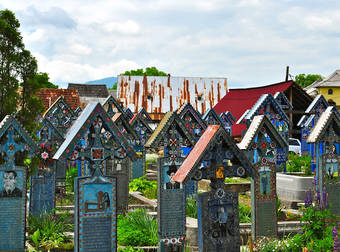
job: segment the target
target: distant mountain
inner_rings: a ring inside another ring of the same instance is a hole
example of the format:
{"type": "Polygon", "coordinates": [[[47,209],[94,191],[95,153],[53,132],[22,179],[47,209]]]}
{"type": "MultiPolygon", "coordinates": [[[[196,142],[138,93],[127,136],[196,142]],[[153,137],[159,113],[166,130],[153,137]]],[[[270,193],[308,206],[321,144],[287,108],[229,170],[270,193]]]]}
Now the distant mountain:
{"type": "Polygon", "coordinates": [[[105,78],[91,81],[85,82],[85,84],[106,84],[107,88],[112,88],[115,82],[116,84],[117,80],[117,77],[109,77],[105,78]]]}

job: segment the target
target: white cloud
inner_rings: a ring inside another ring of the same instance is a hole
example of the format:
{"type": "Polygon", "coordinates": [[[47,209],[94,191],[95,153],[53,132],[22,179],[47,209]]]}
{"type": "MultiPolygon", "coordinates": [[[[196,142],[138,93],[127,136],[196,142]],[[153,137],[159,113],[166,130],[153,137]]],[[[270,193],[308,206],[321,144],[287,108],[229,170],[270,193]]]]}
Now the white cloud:
{"type": "Polygon", "coordinates": [[[154,65],[161,70],[179,76],[214,76],[227,77],[231,80],[243,85],[266,84],[282,81],[286,65],[290,65],[293,74],[303,73],[319,73],[327,76],[335,69],[339,68],[338,57],[340,53],[340,33],[337,29],[340,25],[340,3],[328,0],[319,1],[261,0],[190,0],[186,1],[124,0],[72,1],[62,0],[58,1],[46,0],[27,1],[21,0],[1,0],[1,5],[14,11],[21,24],[21,30],[26,47],[37,57],[40,71],[48,72],[52,81],[59,82],[82,82],[116,75],[127,70],[154,65]]]}
{"type": "Polygon", "coordinates": [[[126,22],[110,22],[105,24],[104,26],[106,31],[109,32],[118,32],[124,34],[138,34],[140,30],[140,26],[135,22],[131,20],[127,20],[126,22]]]}

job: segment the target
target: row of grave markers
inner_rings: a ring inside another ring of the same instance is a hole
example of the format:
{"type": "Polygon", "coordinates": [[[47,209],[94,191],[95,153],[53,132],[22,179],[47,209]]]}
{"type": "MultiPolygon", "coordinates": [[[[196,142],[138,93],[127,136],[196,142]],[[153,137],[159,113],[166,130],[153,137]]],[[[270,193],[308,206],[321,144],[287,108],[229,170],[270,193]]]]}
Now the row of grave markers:
{"type": "MultiPolygon", "coordinates": [[[[254,235],[264,235],[277,234],[276,221],[261,223],[276,206],[273,202],[275,194],[275,155],[278,148],[286,148],[285,138],[279,133],[267,116],[254,116],[239,147],[234,143],[224,127],[217,125],[209,126],[204,130],[197,120],[180,120],[180,111],[167,114],[144,146],[148,147],[161,146],[164,150],[164,157],[159,160],[159,215],[161,247],[180,246],[185,240],[185,187],[189,182],[207,178],[211,180],[211,192],[199,196],[199,206],[200,240],[202,251],[224,251],[226,247],[236,251],[239,246],[238,213],[237,194],[224,190],[223,182],[225,177],[234,176],[252,176],[253,220],[254,235]],[[183,163],[183,148],[193,148],[183,163]],[[200,139],[197,133],[203,134],[200,139]],[[244,154],[240,149],[245,150],[244,154]]],[[[123,122],[117,125],[99,103],[93,103],[88,105],[71,127],[64,142],[62,140],[68,126],[48,126],[53,120],[43,122],[44,126],[40,132],[40,149],[13,117],[9,116],[5,118],[0,127],[0,137],[7,137],[1,147],[6,162],[1,176],[3,187],[0,207],[15,204],[25,211],[26,200],[19,191],[25,190],[26,172],[24,168],[16,166],[14,159],[15,153],[30,150],[31,154],[39,154],[41,158],[41,168],[34,177],[31,189],[37,184],[47,184],[31,191],[30,206],[46,210],[55,203],[47,203],[39,205],[39,200],[34,201],[34,195],[40,196],[39,190],[48,190],[48,178],[56,167],[49,165],[54,146],[61,145],[54,157],[57,161],[66,163],[68,159],[86,161],[90,172],[84,177],[76,178],[76,213],[75,220],[76,246],[80,251],[84,248],[91,250],[91,246],[99,246],[110,251],[116,249],[115,232],[117,211],[125,211],[125,205],[117,206],[117,198],[128,196],[125,192],[120,195],[119,190],[124,188],[127,183],[121,185],[117,184],[120,170],[124,175],[127,182],[129,169],[118,164],[128,156],[137,161],[137,154],[130,145],[134,143],[132,138],[125,137],[129,129],[123,122]],[[105,160],[118,161],[110,172],[113,177],[104,176],[105,160]],[[95,223],[99,222],[96,234],[102,234],[101,238],[97,237],[90,228],[95,223]],[[17,184],[18,188],[13,189],[6,184],[9,178],[17,184]],[[20,138],[14,135],[19,135],[27,142],[19,144],[14,139],[20,138]],[[8,197],[9,190],[13,193],[13,197],[8,197]]],[[[327,141],[318,136],[310,141],[335,144],[339,144],[339,116],[330,108],[328,114],[315,128],[320,130],[312,136],[331,131],[327,141]],[[329,121],[332,128],[328,129],[323,125],[329,121]]],[[[339,159],[332,146],[333,154],[329,153],[328,158],[323,158],[319,170],[319,180],[323,181],[329,176],[338,177],[339,159]],[[331,170],[325,178],[324,166],[331,170]]],[[[24,225],[18,225],[17,240],[8,239],[0,242],[0,250],[12,249],[12,243],[20,247],[24,238],[24,225]]],[[[24,214],[8,219],[9,223],[2,223],[1,227],[12,237],[16,237],[9,228],[13,221],[25,222],[24,214]]],[[[335,179],[329,188],[335,200],[339,192],[339,181],[335,179]]],[[[75,118],[69,115],[66,120],[58,117],[62,125],[71,125],[75,118]]],[[[59,106],[56,111],[65,109],[59,106]]],[[[264,112],[260,105],[259,112],[264,112]]]]}

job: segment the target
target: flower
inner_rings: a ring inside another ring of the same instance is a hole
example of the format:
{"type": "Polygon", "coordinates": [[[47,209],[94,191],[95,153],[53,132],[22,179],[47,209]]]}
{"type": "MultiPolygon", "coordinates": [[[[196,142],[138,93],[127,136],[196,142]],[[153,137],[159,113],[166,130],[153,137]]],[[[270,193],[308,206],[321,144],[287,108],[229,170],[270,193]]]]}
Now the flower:
{"type": "Polygon", "coordinates": [[[47,152],[43,152],[42,154],[41,152],[41,158],[45,160],[49,157],[49,154],[47,152]]]}

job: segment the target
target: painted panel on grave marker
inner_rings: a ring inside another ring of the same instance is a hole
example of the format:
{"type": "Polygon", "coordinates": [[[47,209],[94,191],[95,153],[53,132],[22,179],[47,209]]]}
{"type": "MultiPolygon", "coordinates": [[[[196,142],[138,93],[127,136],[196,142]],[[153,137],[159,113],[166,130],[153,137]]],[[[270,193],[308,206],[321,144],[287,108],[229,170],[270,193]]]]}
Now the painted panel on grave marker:
{"type": "Polygon", "coordinates": [[[201,227],[199,230],[199,251],[203,252],[218,251],[230,251],[235,252],[240,250],[239,216],[238,215],[238,194],[235,192],[224,191],[221,187],[218,190],[204,193],[198,195],[198,206],[199,210],[198,217],[199,226],[201,227]]]}
{"type": "Polygon", "coordinates": [[[26,186],[25,182],[26,180],[26,172],[24,167],[15,167],[15,170],[10,170],[0,167],[0,234],[6,234],[6,239],[0,239],[0,250],[20,250],[24,251],[25,243],[25,210],[26,200],[25,202],[26,186]],[[20,229],[21,226],[24,229],[20,229]]]}
{"type": "Polygon", "coordinates": [[[186,221],[185,214],[185,192],[182,183],[174,182],[170,180],[174,175],[182,162],[181,158],[173,162],[171,162],[169,158],[160,158],[159,161],[159,198],[160,204],[158,204],[159,224],[159,230],[160,236],[161,246],[165,246],[180,245],[185,241],[185,225],[186,221]]]}
{"type": "Polygon", "coordinates": [[[253,200],[254,201],[253,208],[254,206],[253,213],[255,214],[255,218],[252,219],[252,233],[253,238],[260,236],[276,236],[277,234],[276,199],[276,179],[275,172],[276,166],[274,162],[269,162],[266,158],[262,158],[262,160],[254,166],[257,175],[252,183],[254,183],[252,190],[255,190],[252,194],[253,200]]]}
{"type": "Polygon", "coordinates": [[[79,230],[76,229],[76,238],[75,251],[115,251],[117,246],[116,241],[116,178],[103,177],[85,177],[76,179],[76,210],[77,214],[75,223],[79,230]]]}

